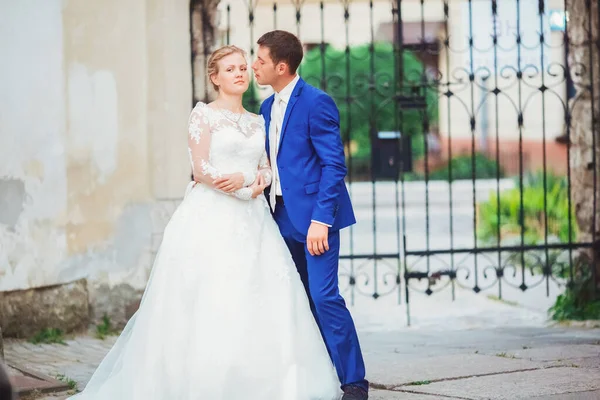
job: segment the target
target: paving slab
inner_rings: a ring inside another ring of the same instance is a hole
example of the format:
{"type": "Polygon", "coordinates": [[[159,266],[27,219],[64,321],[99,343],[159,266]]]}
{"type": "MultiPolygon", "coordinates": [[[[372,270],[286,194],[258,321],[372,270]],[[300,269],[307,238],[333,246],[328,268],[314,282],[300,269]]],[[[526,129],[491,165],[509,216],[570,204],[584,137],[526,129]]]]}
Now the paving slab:
{"type": "Polygon", "coordinates": [[[481,354],[493,355],[511,350],[519,350],[525,347],[534,349],[544,347],[587,344],[586,345],[600,344],[600,330],[589,330],[554,328],[504,327],[503,328],[464,330],[435,330],[407,329],[402,331],[366,332],[359,332],[361,343],[365,357],[370,361],[377,362],[381,355],[391,354],[389,357],[400,357],[404,360],[422,359],[428,357],[477,352],[481,354]]]}
{"type": "Polygon", "coordinates": [[[36,345],[20,340],[10,339],[5,342],[6,348],[5,355],[7,363],[21,366],[48,376],[54,377],[62,375],[77,382],[79,388],[84,387],[99,364],[116,340],[116,336],[107,337],[104,341],[92,337],[84,336],[71,340],[66,340],[66,345],[58,344],[46,344],[36,345]]]}
{"type": "Polygon", "coordinates": [[[578,345],[571,345],[553,346],[514,350],[509,350],[505,352],[511,356],[522,359],[527,359],[533,361],[546,362],[578,359],[591,358],[600,358],[600,345],[586,344],[582,344],[578,345]]]}
{"type": "Polygon", "coordinates": [[[420,386],[418,392],[444,396],[454,396],[477,400],[515,400],[536,398],[541,396],[558,395],[569,395],[579,392],[600,391],[600,370],[592,369],[558,367],[517,373],[496,375],[439,382],[420,386]]]}
{"type": "Polygon", "coordinates": [[[451,398],[436,396],[438,395],[432,395],[413,393],[401,392],[397,391],[379,390],[371,390],[369,393],[369,400],[426,400],[430,400],[451,399],[451,398]]]}
{"type": "Polygon", "coordinates": [[[600,399],[600,390],[593,391],[579,392],[574,393],[553,395],[537,397],[532,398],[532,400],[596,400],[600,399]]]}
{"type": "Polygon", "coordinates": [[[36,392],[57,392],[66,390],[70,387],[65,383],[18,365],[14,365],[8,364],[8,369],[9,379],[16,393],[21,396],[36,392]]]}
{"type": "Polygon", "coordinates": [[[416,382],[463,378],[478,375],[485,375],[528,370],[542,368],[544,364],[527,360],[476,354],[463,354],[407,360],[393,353],[387,354],[386,360],[379,359],[376,363],[371,363],[367,375],[369,381],[388,389],[416,382]]]}
{"type": "Polygon", "coordinates": [[[572,359],[565,361],[559,363],[570,366],[575,366],[581,368],[593,368],[600,369],[600,357],[590,357],[586,358],[576,359],[572,359]]]}

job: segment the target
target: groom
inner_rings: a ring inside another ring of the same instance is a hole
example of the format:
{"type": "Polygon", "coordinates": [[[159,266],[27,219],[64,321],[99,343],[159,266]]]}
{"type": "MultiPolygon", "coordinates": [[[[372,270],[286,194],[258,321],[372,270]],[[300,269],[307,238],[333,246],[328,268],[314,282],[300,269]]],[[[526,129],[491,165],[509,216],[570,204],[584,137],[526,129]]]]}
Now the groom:
{"type": "Polygon", "coordinates": [[[294,260],[309,297],[312,310],[338,374],[344,393],[343,400],[364,400],[368,398],[368,383],[365,379],[365,368],[357,335],[353,321],[338,288],[338,270],[340,239],[339,230],[356,222],[344,180],[346,170],[344,152],[339,130],[339,111],[330,96],[306,83],[295,73],[303,58],[303,48],[298,38],[291,33],[278,30],[265,33],[258,41],[257,60],[251,65],[259,85],[270,85],[275,93],[262,103],[260,113],[264,118],[267,130],[266,150],[269,156],[273,173],[273,182],[266,194],[276,221],[294,260]]]}

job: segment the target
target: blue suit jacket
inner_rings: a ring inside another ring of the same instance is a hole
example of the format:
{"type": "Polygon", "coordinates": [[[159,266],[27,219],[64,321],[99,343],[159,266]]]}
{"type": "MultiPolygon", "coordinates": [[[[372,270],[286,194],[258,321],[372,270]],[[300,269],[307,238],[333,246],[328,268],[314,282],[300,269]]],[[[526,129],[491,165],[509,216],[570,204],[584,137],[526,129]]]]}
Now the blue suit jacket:
{"type": "MultiPolygon", "coordinates": [[[[291,95],[282,124],[277,162],[283,196],[290,219],[296,230],[303,234],[307,233],[312,219],[330,225],[332,230],[339,230],[356,222],[349,195],[344,181],[347,171],[339,127],[339,112],[333,100],[329,95],[299,79],[291,95]]],[[[259,113],[264,117],[267,131],[266,150],[269,155],[269,129],[272,105],[274,100],[273,94],[263,102],[259,113]]]]}

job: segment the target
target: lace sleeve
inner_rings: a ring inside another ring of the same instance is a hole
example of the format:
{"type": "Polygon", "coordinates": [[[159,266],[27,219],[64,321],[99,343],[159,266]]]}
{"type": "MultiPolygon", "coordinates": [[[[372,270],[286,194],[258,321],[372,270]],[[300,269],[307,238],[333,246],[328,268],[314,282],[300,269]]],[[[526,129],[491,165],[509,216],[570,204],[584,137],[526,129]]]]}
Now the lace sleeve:
{"type": "Polygon", "coordinates": [[[201,183],[218,191],[225,194],[231,195],[243,200],[250,200],[252,197],[252,188],[246,187],[242,188],[232,193],[225,193],[215,188],[213,181],[221,176],[221,172],[210,163],[210,153],[211,137],[212,133],[209,125],[209,121],[205,111],[200,107],[195,107],[190,116],[188,130],[189,130],[188,143],[188,150],[193,171],[194,181],[201,183]]]}

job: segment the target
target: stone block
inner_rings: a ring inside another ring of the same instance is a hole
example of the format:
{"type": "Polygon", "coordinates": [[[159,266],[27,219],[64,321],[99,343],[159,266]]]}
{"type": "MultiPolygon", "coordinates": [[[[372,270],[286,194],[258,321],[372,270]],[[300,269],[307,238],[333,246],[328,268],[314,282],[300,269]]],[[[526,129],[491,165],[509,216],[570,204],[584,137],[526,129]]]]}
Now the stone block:
{"type": "Polygon", "coordinates": [[[89,322],[89,313],[87,284],[85,278],[70,283],[30,289],[4,292],[0,292],[0,323],[5,337],[29,338],[44,329],[49,328],[61,329],[65,333],[87,329],[89,322]]]}

